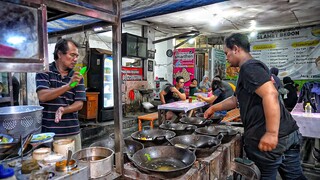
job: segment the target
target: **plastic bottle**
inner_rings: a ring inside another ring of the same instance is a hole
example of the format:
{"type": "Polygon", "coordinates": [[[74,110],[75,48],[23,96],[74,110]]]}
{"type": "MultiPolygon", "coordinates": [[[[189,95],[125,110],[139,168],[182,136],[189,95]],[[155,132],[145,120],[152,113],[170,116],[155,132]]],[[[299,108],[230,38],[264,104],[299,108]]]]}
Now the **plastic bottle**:
{"type": "Polygon", "coordinates": [[[305,113],[309,114],[312,113],[312,108],[309,102],[307,103],[306,104],[305,109],[305,113]]]}
{"type": "Polygon", "coordinates": [[[15,173],[14,174],[14,169],[12,168],[5,168],[1,163],[0,165],[0,179],[3,180],[16,180],[15,173]]]}

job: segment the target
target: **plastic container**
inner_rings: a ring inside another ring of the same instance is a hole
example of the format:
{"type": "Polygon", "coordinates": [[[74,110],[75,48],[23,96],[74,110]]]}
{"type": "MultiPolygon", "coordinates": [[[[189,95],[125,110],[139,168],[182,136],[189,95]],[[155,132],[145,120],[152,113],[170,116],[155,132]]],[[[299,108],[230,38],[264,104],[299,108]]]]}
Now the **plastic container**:
{"type": "Polygon", "coordinates": [[[16,180],[15,173],[14,174],[14,169],[12,168],[5,168],[1,163],[0,165],[0,179],[3,180],[16,180]]]}
{"type": "Polygon", "coordinates": [[[309,114],[312,113],[312,105],[311,107],[310,103],[306,103],[305,109],[305,113],[309,114]]]}

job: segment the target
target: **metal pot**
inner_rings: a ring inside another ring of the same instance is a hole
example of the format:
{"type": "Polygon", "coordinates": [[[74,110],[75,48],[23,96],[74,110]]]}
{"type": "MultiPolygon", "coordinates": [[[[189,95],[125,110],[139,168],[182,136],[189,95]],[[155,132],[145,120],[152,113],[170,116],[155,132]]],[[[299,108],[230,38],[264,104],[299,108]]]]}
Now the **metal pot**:
{"type": "Polygon", "coordinates": [[[196,149],[195,154],[197,158],[201,158],[209,156],[216,150],[221,143],[221,138],[222,140],[223,136],[221,133],[218,137],[215,137],[203,135],[188,135],[178,136],[173,138],[168,141],[174,146],[192,149],[196,149]]]}
{"type": "Polygon", "coordinates": [[[175,132],[169,130],[155,129],[150,129],[148,130],[138,131],[131,134],[131,137],[135,140],[136,140],[144,144],[145,147],[149,147],[153,146],[162,145],[167,142],[167,139],[169,139],[173,138],[176,134],[175,132]]]}
{"type": "Polygon", "coordinates": [[[112,171],[113,163],[113,158],[114,152],[112,149],[101,147],[90,147],[78,151],[72,155],[72,159],[76,159],[77,160],[79,165],[81,164],[86,165],[89,167],[90,171],[90,178],[97,178],[108,175],[112,171]]]}
{"type": "Polygon", "coordinates": [[[230,127],[224,126],[209,126],[207,127],[198,128],[194,131],[196,131],[196,133],[210,136],[218,136],[219,134],[223,134],[224,136],[222,140],[222,144],[230,142],[238,132],[230,127]]]}
{"type": "Polygon", "coordinates": [[[20,134],[21,135],[23,139],[29,134],[33,134],[40,133],[41,129],[42,121],[42,113],[43,107],[39,106],[11,106],[9,107],[4,107],[0,108],[0,133],[4,134],[8,134],[16,139],[20,138],[20,134]]]}
{"type": "MultiPolygon", "coordinates": [[[[124,139],[124,146],[123,153],[125,154],[124,159],[124,163],[129,162],[128,156],[132,156],[133,154],[139,150],[144,148],[144,145],[141,143],[137,141],[129,139],[124,139]]],[[[104,147],[109,148],[113,150],[115,150],[114,148],[115,144],[114,140],[112,138],[108,137],[107,139],[96,142],[90,145],[90,147],[104,147]]]]}
{"type": "Polygon", "coordinates": [[[142,149],[136,152],[131,159],[135,166],[140,170],[147,173],[156,175],[163,179],[170,178],[174,178],[186,173],[190,169],[194,163],[196,159],[195,153],[187,149],[184,149],[172,146],[157,146],[153,147],[150,147],[142,149]]]}
{"type": "Polygon", "coordinates": [[[197,127],[198,126],[188,124],[172,123],[170,121],[166,121],[166,122],[160,125],[159,128],[166,130],[170,130],[175,132],[177,136],[191,134],[194,132],[197,127]]]}

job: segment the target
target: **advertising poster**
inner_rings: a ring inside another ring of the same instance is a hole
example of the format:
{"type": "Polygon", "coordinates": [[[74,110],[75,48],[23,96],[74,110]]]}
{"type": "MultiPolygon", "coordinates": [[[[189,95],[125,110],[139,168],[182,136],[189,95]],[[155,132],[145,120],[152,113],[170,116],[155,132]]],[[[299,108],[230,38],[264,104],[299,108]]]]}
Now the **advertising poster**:
{"type": "Polygon", "coordinates": [[[263,62],[269,67],[275,67],[279,69],[279,73],[278,75],[280,79],[286,76],[290,76],[291,78],[296,80],[303,79],[320,79],[320,26],[315,26],[313,27],[303,28],[282,30],[265,32],[259,33],[253,38],[251,38],[251,53],[255,59],[261,60],[263,62]]]}
{"type": "Polygon", "coordinates": [[[219,49],[212,48],[212,54],[213,66],[214,76],[218,75],[222,77],[224,79],[226,76],[226,56],[223,50],[219,50],[219,49]]]}
{"type": "Polygon", "coordinates": [[[191,79],[195,78],[194,77],[195,65],[195,48],[183,48],[181,49],[177,49],[174,51],[173,58],[173,76],[174,80],[173,81],[175,85],[175,79],[177,76],[181,76],[183,77],[185,82],[184,86],[184,90],[189,91],[189,87],[191,83],[191,79]]]}
{"type": "Polygon", "coordinates": [[[122,80],[127,81],[141,81],[143,78],[143,70],[142,68],[132,67],[122,67],[122,80]]]}

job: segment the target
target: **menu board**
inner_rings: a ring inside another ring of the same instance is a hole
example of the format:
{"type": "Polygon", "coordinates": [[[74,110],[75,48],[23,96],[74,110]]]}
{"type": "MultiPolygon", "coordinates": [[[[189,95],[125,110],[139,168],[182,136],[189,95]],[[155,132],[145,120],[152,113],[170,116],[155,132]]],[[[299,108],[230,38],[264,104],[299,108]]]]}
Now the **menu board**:
{"type": "Polygon", "coordinates": [[[278,75],[281,79],[286,76],[289,76],[293,79],[320,79],[320,26],[306,28],[292,29],[273,31],[258,33],[255,37],[251,38],[251,53],[254,58],[260,60],[265,63],[269,67],[275,67],[279,69],[279,75],[278,75]]]}

